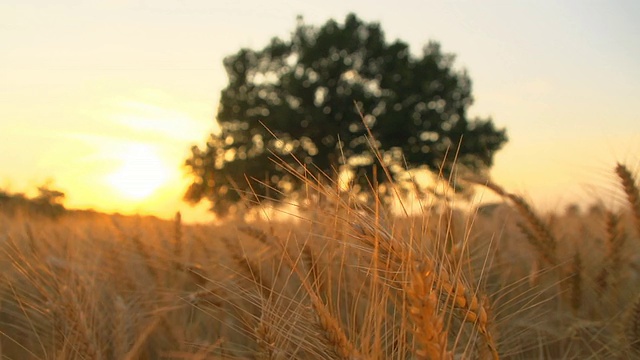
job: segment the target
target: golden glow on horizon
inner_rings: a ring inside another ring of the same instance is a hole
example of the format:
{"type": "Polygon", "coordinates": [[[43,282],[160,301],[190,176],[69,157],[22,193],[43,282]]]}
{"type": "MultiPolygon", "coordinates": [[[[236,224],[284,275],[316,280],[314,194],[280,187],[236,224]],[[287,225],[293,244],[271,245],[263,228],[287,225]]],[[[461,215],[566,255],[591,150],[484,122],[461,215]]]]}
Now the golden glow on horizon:
{"type": "MultiPolygon", "coordinates": [[[[58,130],[42,129],[37,127],[21,128],[20,133],[29,134],[41,134],[42,139],[50,144],[50,148],[38,159],[37,168],[41,178],[51,177],[56,187],[68,194],[64,205],[70,208],[91,209],[110,213],[155,215],[171,219],[178,210],[182,213],[185,221],[205,221],[213,219],[206,202],[195,208],[181,201],[190,180],[181,165],[188,154],[190,144],[201,143],[211,131],[210,104],[196,101],[186,101],[176,102],[168,92],[146,89],[135,90],[128,94],[103,94],[100,99],[75,108],[76,116],[95,121],[99,126],[92,128],[80,126],[58,130]]],[[[27,187],[17,189],[21,191],[27,191],[43,182],[36,179],[27,187]]]]}
{"type": "Polygon", "coordinates": [[[128,199],[135,200],[142,200],[150,196],[169,181],[171,177],[171,173],[176,172],[166,166],[151,146],[140,144],[130,146],[122,158],[122,165],[113,173],[107,177],[107,182],[122,195],[128,199]]]}

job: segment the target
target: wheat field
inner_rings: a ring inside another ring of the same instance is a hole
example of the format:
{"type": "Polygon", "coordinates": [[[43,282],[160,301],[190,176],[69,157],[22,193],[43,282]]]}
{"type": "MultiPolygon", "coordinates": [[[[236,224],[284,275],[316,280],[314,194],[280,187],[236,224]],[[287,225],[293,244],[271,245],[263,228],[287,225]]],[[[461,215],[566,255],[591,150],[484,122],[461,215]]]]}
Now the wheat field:
{"type": "Polygon", "coordinates": [[[24,215],[0,215],[0,354],[2,359],[584,359],[626,359],[640,357],[640,199],[637,180],[628,167],[618,163],[611,175],[624,196],[616,201],[621,206],[593,206],[589,211],[540,214],[523,198],[487,181],[482,185],[504,198],[503,204],[464,211],[445,202],[409,216],[396,216],[376,202],[366,206],[329,186],[307,181],[314,203],[303,206],[288,220],[275,219],[233,220],[213,225],[184,225],[178,213],[174,221],[101,214],[63,216],[55,220],[24,215]]]}

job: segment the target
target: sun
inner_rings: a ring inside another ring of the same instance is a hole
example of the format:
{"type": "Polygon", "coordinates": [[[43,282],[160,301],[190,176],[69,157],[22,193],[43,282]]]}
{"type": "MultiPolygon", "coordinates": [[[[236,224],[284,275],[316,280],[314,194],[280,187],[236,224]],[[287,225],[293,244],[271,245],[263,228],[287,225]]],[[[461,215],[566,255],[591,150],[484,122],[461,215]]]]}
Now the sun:
{"type": "Polygon", "coordinates": [[[171,171],[154,150],[151,146],[142,144],[130,145],[121,158],[122,162],[121,166],[114,172],[107,176],[107,182],[124,197],[131,200],[142,200],[150,196],[170,180],[171,171]]]}

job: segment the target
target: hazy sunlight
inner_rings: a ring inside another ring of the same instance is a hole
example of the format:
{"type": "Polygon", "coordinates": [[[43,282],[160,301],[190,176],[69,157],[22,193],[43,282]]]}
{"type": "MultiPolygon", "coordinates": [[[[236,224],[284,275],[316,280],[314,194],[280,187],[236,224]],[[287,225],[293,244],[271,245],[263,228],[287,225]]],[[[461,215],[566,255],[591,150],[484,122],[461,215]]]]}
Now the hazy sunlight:
{"type": "Polygon", "coordinates": [[[129,199],[134,200],[141,200],[150,196],[170,179],[172,171],[160,158],[150,146],[139,144],[130,146],[123,158],[121,167],[115,172],[108,176],[107,181],[117,191],[129,199]]]}

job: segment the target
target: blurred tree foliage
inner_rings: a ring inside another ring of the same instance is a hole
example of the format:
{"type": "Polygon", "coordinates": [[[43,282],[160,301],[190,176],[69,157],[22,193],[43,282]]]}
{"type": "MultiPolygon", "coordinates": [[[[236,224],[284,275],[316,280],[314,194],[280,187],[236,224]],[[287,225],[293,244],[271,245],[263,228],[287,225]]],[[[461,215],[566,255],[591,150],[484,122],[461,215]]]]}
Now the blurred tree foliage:
{"type": "Polygon", "coordinates": [[[6,214],[13,216],[20,214],[32,216],[43,216],[51,218],[56,218],[65,213],[66,210],[63,204],[65,194],[60,191],[52,189],[47,185],[38,187],[38,194],[34,197],[30,198],[21,193],[12,193],[6,190],[0,190],[0,210],[6,214]]]}
{"type": "Polygon", "coordinates": [[[483,172],[492,165],[494,153],[507,142],[505,129],[496,129],[491,119],[468,119],[466,112],[472,103],[471,82],[466,72],[453,69],[454,56],[442,52],[439,43],[431,42],[423,48],[421,56],[412,55],[407,44],[399,40],[387,43],[379,23],[366,23],[351,13],[341,25],[332,19],[319,28],[305,24],[300,17],[290,40],[275,38],[262,50],[243,49],[223,60],[230,83],[222,90],[217,118],[222,132],[211,135],[203,149],[194,145],[186,164],[194,179],[184,198],[195,203],[206,197],[212,201],[215,213],[224,214],[246,195],[278,199],[303,185],[282,163],[288,163],[296,172],[309,171],[314,177],[335,179],[340,171],[352,171],[357,189],[369,188],[369,181],[388,181],[383,171],[374,171],[372,164],[377,163],[372,147],[380,152],[384,164],[394,177],[408,168],[424,167],[447,174],[452,170],[454,155],[457,150],[456,164],[474,172],[483,172]],[[376,139],[373,145],[367,135],[367,127],[376,139]]]}

